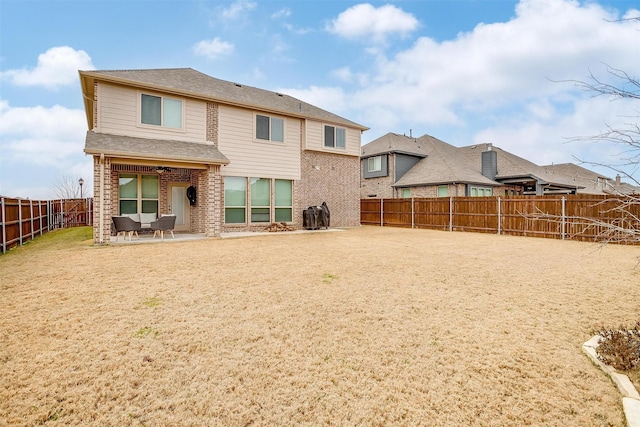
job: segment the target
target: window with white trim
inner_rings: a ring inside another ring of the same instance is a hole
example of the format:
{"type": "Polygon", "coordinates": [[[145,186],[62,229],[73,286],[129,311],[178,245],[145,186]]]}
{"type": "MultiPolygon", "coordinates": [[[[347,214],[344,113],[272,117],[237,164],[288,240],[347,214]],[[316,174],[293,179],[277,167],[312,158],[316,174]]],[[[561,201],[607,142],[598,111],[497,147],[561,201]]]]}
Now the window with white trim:
{"type": "Polygon", "coordinates": [[[262,222],[270,222],[271,186],[271,180],[263,178],[250,178],[251,204],[251,223],[262,222]]]}
{"type": "Polygon", "coordinates": [[[374,156],[376,157],[371,157],[367,159],[367,170],[368,172],[372,172],[381,171],[382,167],[382,156],[374,156]]]}
{"type": "Polygon", "coordinates": [[[154,213],[158,214],[159,184],[158,175],[123,174],[119,174],[119,191],[118,196],[119,210],[119,214],[154,213]]]}
{"type": "Polygon", "coordinates": [[[445,197],[449,196],[449,190],[448,185],[442,185],[437,187],[437,197],[445,197]]]}
{"type": "Polygon", "coordinates": [[[401,194],[402,198],[409,198],[411,197],[411,193],[410,188],[404,188],[400,189],[402,190],[401,194]]]}
{"type": "Polygon", "coordinates": [[[146,125],[150,125],[166,127],[180,130],[183,126],[183,104],[182,100],[160,96],[145,94],[141,94],[140,103],[140,123],[146,125]]]}
{"type": "Polygon", "coordinates": [[[275,181],[275,222],[292,222],[293,198],[293,181],[289,180],[277,179],[275,181]]]}
{"type": "Polygon", "coordinates": [[[293,180],[248,177],[224,177],[224,184],[225,224],[259,223],[282,222],[291,222],[293,209],[293,180]]]}
{"type": "Polygon", "coordinates": [[[225,223],[229,224],[246,223],[246,206],[247,180],[243,177],[224,177],[224,193],[225,215],[225,223]]]}
{"type": "Polygon", "coordinates": [[[324,125],[324,146],[328,148],[334,148],[345,149],[346,145],[346,129],[327,125],[324,125]]]}
{"type": "Polygon", "coordinates": [[[492,196],[492,189],[488,187],[470,187],[470,191],[469,195],[472,197],[481,197],[492,196]]]}
{"type": "Polygon", "coordinates": [[[280,118],[256,114],[255,117],[255,136],[256,140],[261,140],[277,142],[284,142],[284,119],[280,118]]]}

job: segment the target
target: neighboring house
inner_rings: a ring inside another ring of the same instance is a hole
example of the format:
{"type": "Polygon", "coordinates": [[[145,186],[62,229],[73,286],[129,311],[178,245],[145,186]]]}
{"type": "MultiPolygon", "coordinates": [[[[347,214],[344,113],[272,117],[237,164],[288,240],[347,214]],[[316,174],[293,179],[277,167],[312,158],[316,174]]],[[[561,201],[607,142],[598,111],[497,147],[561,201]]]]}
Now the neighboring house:
{"type": "Polygon", "coordinates": [[[516,194],[527,195],[576,194],[583,187],[581,184],[556,174],[550,174],[545,168],[525,159],[487,143],[462,147],[458,149],[470,160],[472,167],[479,171],[481,170],[484,175],[504,186],[504,195],[516,194]]]}
{"type": "Polygon", "coordinates": [[[359,226],[359,162],[361,133],[368,128],[289,96],[214,78],[189,68],[107,71],[79,71],[88,126],[84,151],[94,158],[94,242],[99,243],[110,242],[112,215],[143,213],[160,215],[172,212],[177,215],[176,230],[218,236],[221,232],[261,230],[273,222],[285,222],[301,228],[303,209],[326,201],[331,211],[331,227],[359,226]],[[186,196],[195,194],[195,202],[186,196]]]}
{"type": "Polygon", "coordinates": [[[503,185],[483,175],[480,169],[472,166],[469,159],[457,148],[428,135],[415,137],[389,133],[363,146],[361,152],[361,198],[433,197],[458,196],[485,196],[494,195],[503,185]]]}
{"type": "Polygon", "coordinates": [[[555,164],[542,166],[550,175],[556,175],[560,176],[565,180],[575,182],[584,187],[578,190],[578,193],[599,194],[640,194],[640,187],[629,184],[621,181],[619,173],[614,180],[573,163],[565,163],[563,164],[555,164]]]}
{"type": "Polygon", "coordinates": [[[430,136],[414,137],[389,133],[363,146],[361,152],[361,198],[437,197],[460,196],[491,196],[563,194],[573,194],[586,191],[588,187],[584,182],[550,171],[548,167],[543,167],[489,144],[479,144],[458,148],[430,136]]]}

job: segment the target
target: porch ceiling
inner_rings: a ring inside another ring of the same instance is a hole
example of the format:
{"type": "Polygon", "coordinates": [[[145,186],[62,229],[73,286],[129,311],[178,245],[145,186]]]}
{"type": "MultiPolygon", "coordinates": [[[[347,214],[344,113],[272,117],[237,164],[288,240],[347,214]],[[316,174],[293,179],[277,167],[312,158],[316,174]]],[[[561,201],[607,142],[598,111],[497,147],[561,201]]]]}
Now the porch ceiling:
{"type": "Polygon", "coordinates": [[[97,155],[103,154],[107,156],[131,159],[164,161],[205,164],[228,164],[229,160],[214,145],[172,140],[159,140],[116,135],[96,133],[88,130],[84,150],[86,154],[97,155]]]}

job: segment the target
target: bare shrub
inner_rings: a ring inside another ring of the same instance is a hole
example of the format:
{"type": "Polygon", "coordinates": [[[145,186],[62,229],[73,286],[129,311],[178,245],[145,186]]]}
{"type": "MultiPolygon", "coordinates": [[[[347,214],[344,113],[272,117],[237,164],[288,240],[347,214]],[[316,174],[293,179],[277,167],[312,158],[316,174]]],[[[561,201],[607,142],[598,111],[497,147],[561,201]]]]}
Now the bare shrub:
{"type": "Polygon", "coordinates": [[[640,365],[640,320],[633,327],[627,328],[622,326],[615,329],[602,327],[596,333],[602,337],[596,350],[599,358],[602,362],[618,370],[625,371],[629,371],[640,365]]]}

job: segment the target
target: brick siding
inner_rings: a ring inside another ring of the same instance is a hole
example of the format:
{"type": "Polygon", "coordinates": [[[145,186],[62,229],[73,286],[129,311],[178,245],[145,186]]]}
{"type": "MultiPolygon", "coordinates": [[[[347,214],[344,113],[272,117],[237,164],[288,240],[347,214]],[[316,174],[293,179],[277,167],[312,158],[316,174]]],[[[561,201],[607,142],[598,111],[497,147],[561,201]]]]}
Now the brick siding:
{"type": "Polygon", "coordinates": [[[296,227],[302,228],[302,211],[310,206],[318,205],[325,201],[330,209],[331,217],[331,227],[349,227],[360,226],[360,161],[359,157],[312,151],[303,151],[301,155],[301,180],[296,186],[294,209],[293,215],[296,227]]]}

